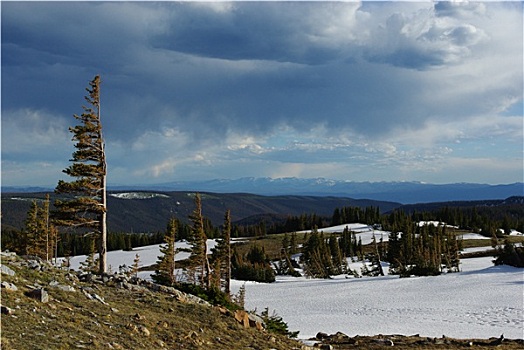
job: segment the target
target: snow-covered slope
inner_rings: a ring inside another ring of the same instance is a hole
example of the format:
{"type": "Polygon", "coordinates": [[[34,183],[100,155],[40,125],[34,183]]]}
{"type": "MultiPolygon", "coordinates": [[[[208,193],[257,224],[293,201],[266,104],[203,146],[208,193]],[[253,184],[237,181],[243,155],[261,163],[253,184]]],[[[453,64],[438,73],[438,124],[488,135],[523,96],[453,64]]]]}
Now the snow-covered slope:
{"type": "MultiPolygon", "coordinates": [[[[356,279],[335,278],[331,280],[279,277],[274,284],[246,283],[246,308],[260,311],[267,307],[281,316],[288,323],[290,330],[300,330],[299,337],[305,339],[315,336],[319,330],[330,334],[339,331],[349,335],[404,334],[420,334],[424,336],[439,337],[443,335],[460,338],[478,338],[499,337],[503,332],[506,338],[523,338],[523,270],[506,266],[493,266],[490,258],[463,259],[461,267],[462,272],[434,277],[399,278],[395,276],[375,277],[356,279]]],[[[234,285],[238,288],[243,282],[235,281],[234,285]]]]}
{"type": "MultiPolygon", "coordinates": [[[[328,333],[342,332],[349,335],[402,334],[419,334],[433,337],[482,338],[497,337],[503,333],[508,338],[523,338],[523,314],[524,270],[506,266],[493,266],[491,257],[461,260],[461,273],[446,274],[435,277],[418,277],[401,279],[397,276],[355,278],[347,279],[343,276],[328,280],[285,277],[277,277],[276,283],[266,284],[246,282],[246,308],[261,311],[267,307],[281,316],[288,323],[290,330],[300,330],[299,338],[305,339],[314,336],[320,331],[328,333]]],[[[149,266],[155,263],[159,254],[159,244],[135,249],[129,252],[117,251],[108,253],[108,263],[115,272],[120,264],[131,266],[137,253],[140,257],[140,266],[149,266]]],[[[374,231],[359,224],[353,224],[353,229],[361,228],[359,234],[364,244],[370,242],[374,231]]],[[[72,268],[77,268],[86,256],[77,256],[71,260],[72,268]]],[[[232,281],[233,293],[245,282],[232,281]]],[[[186,259],[189,253],[177,253],[177,260],[186,259]]],[[[215,246],[215,241],[208,240],[208,250],[215,246]]],[[[140,272],[140,277],[149,278],[150,272],[140,272]]],[[[177,248],[188,247],[186,243],[177,242],[177,248]]],[[[475,234],[467,235],[463,239],[479,238],[475,234]]],[[[338,231],[341,227],[323,231],[338,231]]],[[[382,236],[387,240],[387,232],[382,236]]]]}

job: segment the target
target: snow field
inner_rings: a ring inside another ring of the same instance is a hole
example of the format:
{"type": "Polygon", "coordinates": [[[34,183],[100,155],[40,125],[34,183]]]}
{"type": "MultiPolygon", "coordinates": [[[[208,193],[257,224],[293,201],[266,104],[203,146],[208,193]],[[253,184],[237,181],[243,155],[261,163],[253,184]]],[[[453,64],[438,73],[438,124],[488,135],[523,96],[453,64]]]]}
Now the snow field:
{"type": "MultiPolygon", "coordinates": [[[[524,338],[523,307],[524,280],[523,269],[504,266],[493,266],[491,257],[461,260],[461,272],[431,277],[414,277],[401,279],[397,276],[350,278],[339,276],[329,280],[298,278],[277,275],[276,283],[266,284],[232,280],[233,294],[246,283],[245,309],[262,311],[266,308],[282,317],[292,331],[300,331],[299,338],[306,339],[314,336],[319,332],[334,333],[340,331],[348,335],[405,334],[418,334],[432,337],[481,338],[498,337],[503,333],[506,338],[524,338]]],[[[107,254],[108,264],[114,272],[121,265],[132,266],[135,255],[139,254],[141,267],[156,264],[159,254],[159,244],[136,248],[131,251],[112,251],[107,254]]],[[[378,242],[381,236],[387,241],[388,232],[374,230],[368,226],[359,223],[319,230],[325,233],[340,232],[347,226],[361,237],[363,244],[370,243],[374,233],[378,242]]],[[[71,268],[78,269],[86,256],[79,256],[71,258],[71,268]]],[[[464,234],[462,239],[476,239],[483,237],[476,234],[464,234]]],[[[360,271],[363,262],[349,263],[351,268],[360,271]]],[[[186,259],[190,253],[181,252],[176,255],[176,260],[186,259]]],[[[139,272],[139,277],[149,279],[152,271],[139,272]]],[[[213,240],[208,240],[208,253],[217,243],[213,240]]],[[[189,247],[186,242],[177,242],[177,248],[189,247]]],[[[492,249],[488,246],[481,248],[470,248],[465,251],[492,249]]],[[[387,274],[387,264],[383,264],[385,270],[387,274]]]]}
{"type": "MultiPolygon", "coordinates": [[[[417,334],[434,337],[479,338],[499,337],[503,332],[506,338],[523,338],[523,270],[506,266],[493,266],[490,258],[464,259],[461,266],[462,272],[432,277],[414,277],[401,279],[397,276],[372,277],[356,279],[340,277],[329,280],[277,277],[277,282],[272,284],[246,282],[246,308],[250,310],[256,309],[260,311],[267,307],[281,316],[288,324],[290,330],[300,330],[299,338],[306,339],[314,336],[321,331],[330,334],[340,331],[348,335],[405,334],[417,334]]],[[[235,291],[244,283],[234,280],[235,291]]]]}

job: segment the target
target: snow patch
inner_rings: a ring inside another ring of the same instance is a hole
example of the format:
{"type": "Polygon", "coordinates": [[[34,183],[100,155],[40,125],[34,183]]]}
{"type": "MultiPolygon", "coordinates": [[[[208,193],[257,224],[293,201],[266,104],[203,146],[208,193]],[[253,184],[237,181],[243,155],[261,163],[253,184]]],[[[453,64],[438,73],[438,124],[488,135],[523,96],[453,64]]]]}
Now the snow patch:
{"type": "Polygon", "coordinates": [[[169,196],[164,194],[157,193],[143,192],[125,192],[121,193],[111,193],[108,195],[119,199],[142,199],[161,198],[169,198],[169,196]]]}

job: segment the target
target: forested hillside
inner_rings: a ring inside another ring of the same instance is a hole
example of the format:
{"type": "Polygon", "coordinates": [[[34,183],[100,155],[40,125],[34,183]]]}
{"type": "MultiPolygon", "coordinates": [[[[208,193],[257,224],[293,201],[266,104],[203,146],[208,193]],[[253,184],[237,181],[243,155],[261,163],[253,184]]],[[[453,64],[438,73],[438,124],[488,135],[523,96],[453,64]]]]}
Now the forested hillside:
{"type": "MultiPolygon", "coordinates": [[[[398,207],[400,203],[368,200],[357,200],[349,198],[335,197],[289,196],[262,196],[250,194],[227,194],[201,193],[203,212],[213,225],[218,226],[222,223],[224,213],[227,209],[231,210],[232,223],[243,219],[262,214],[287,216],[291,215],[314,214],[321,216],[331,216],[335,208],[347,206],[361,207],[374,206],[380,208],[381,212],[386,212],[398,207]]],[[[156,232],[164,229],[166,221],[173,216],[186,223],[188,216],[194,208],[194,192],[110,192],[108,198],[108,229],[113,232],[156,232]]],[[[45,193],[3,193],[2,198],[2,228],[10,227],[20,229],[24,226],[24,221],[33,199],[40,201],[45,200],[45,193]]],[[[51,203],[55,195],[51,194],[51,203]]]]}

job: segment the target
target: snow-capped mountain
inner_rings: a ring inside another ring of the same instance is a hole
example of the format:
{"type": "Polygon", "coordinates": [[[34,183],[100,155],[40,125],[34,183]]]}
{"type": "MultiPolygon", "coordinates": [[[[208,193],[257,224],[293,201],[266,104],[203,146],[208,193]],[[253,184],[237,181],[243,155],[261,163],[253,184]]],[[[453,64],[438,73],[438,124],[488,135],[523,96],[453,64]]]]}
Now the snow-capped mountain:
{"type": "Polygon", "coordinates": [[[147,189],[170,191],[177,190],[182,191],[189,190],[225,193],[250,193],[262,195],[305,195],[347,197],[358,199],[369,199],[398,202],[402,204],[467,200],[503,199],[513,196],[524,196],[524,183],[494,185],[469,183],[441,184],[433,184],[418,182],[358,182],[328,179],[324,178],[270,178],[264,177],[260,178],[248,177],[236,179],[217,179],[205,181],[179,182],[173,182],[156,185],[147,185],[147,189]]]}

